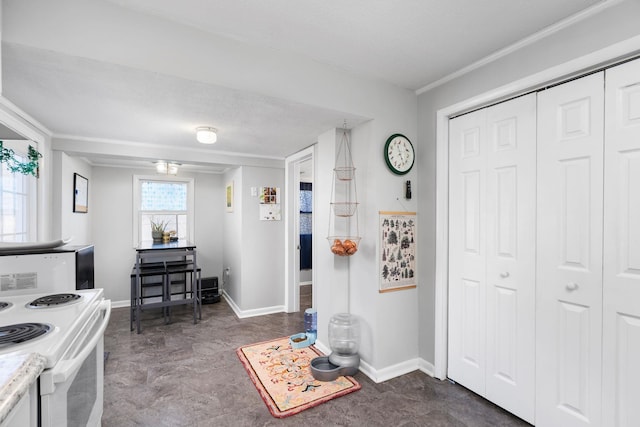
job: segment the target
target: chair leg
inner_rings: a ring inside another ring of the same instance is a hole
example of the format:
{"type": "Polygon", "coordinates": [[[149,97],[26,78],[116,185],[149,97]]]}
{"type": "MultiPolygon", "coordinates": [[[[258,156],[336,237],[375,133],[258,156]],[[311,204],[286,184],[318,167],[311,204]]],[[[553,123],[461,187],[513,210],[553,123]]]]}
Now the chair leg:
{"type": "Polygon", "coordinates": [[[202,317],[202,302],[201,281],[201,273],[198,274],[197,283],[197,292],[198,306],[199,318],[201,321],[202,317]]]}
{"type": "Polygon", "coordinates": [[[136,306],[136,305],[135,301],[137,292],[135,290],[136,283],[135,278],[131,278],[131,285],[130,291],[131,295],[130,306],[130,331],[134,331],[134,314],[136,306]]]}
{"type": "Polygon", "coordinates": [[[137,334],[140,334],[141,330],[140,317],[141,319],[141,301],[138,301],[136,305],[136,316],[137,334]]]}
{"type": "MultiPolygon", "coordinates": [[[[171,301],[171,281],[169,273],[164,276],[165,278],[163,284],[163,301],[167,302],[167,303],[171,301]]],[[[163,310],[165,321],[165,325],[171,322],[171,306],[164,306],[163,310]]]]}
{"type": "MultiPolygon", "coordinates": [[[[193,305],[193,316],[194,324],[198,323],[197,322],[197,274],[194,268],[194,271],[190,273],[191,290],[191,294],[193,305]]],[[[185,291],[186,289],[186,280],[185,282],[185,291]]]]}
{"type": "Polygon", "coordinates": [[[138,276],[136,280],[136,291],[135,289],[136,300],[135,307],[136,305],[135,314],[136,326],[137,334],[141,334],[141,323],[142,303],[143,297],[142,292],[142,278],[138,276]]]}

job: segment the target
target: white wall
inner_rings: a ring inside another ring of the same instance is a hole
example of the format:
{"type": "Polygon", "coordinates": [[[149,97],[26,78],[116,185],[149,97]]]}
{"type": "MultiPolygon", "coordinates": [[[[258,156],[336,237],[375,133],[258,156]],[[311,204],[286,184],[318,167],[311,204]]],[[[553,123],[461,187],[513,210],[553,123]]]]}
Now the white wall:
{"type": "Polygon", "coordinates": [[[223,268],[228,269],[228,273],[224,277],[224,285],[223,290],[227,297],[238,307],[242,307],[242,263],[243,259],[242,254],[242,200],[242,168],[235,168],[225,173],[223,179],[223,187],[233,184],[233,208],[232,212],[228,212],[224,206],[225,211],[223,215],[223,240],[224,244],[223,261],[223,268]]]}
{"type": "Polygon", "coordinates": [[[339,141],[339,133],[337,129],[332,129],[319,136],[316,151],[316,166],[314,182],[314,195],[315,199],[314,226],[313,235],[314,267],[316,280],[314,284],[315,302],[317,313],[318,340],[328,348],[328,324],[331,317],[338,313],[351,312],[348,301],[349,291],[349,282],[348,271],[350,258],[335,256],[331,251],[326,239],[328,231],[329,222],[331,190],[336,149],[336,145],[339,141]]]}
{"type": "Polygon", "coordinates": [[[412,104],[408,103],[394,114],[389,114],[351,130],[351,150],[356,171],[356,183],[359,205],[357,215],[361,240],[358,252],[350,257],[340,257],[330,253],[330,246],[326,240],[330,212],[329,207],[336,149],[342,137],[342,130],[338,129],[327,132],[318,138],[317,157],[317,169],[314,184],[314,195],[317,199],[315,217],[314,241],[316,281],[314,285],[318,314],[318,340],[326,346],[328,342],[328,321],[333,314],[347,312],[360,317],[362,332],[360,354],[368,374],[376,380],[380,380],[416,369],[416,365],[404,366],[407,361],[415,360],[418,356],[418,347],[417,290],[414,289],[382,294],[378,292],[378,272],[377,249],[379,211],[416,211],[416,200],[404,200],[403,184],[407,179],[415,181],[416,170],[402,177],[392,174],[386,167],[382,153],[386,138],[395,132],[402,132],[415,142],[415,135],[405,130],[411,129],[409,124],[402,124],[412,113],[412,104]]]}
{"type": "Polygon", "coordinates": [[[195,175],[195,231],[194,242],[197,246],[197,261],[202,270],[202,277],[208,277],[217,276],[220,284],[222,277],[223,269],[222,265],[224,248],[223,243],[223,235],[224,185],[223,176],[219,174],[200,173],[195,175]]]}
{"type": "Polygon", "coordinates": [[[259,215],[259,197],[252,195],[251,189],[255,187],[257,193],[261,187],[278,187],[284,192],[284,169],[279,168],[243,166],[225,174],[225,183],[234,182],[234,208],[232,213],[225,213],[225,243],[224,266],[230,268],[230,275],[226,276],[225,291],[232,305],[239,316],[248,316],[283,310],[284,302],[284,194],[281,193],[282,221],[261,221],[259,215]]]}
{"type": "Polygon", "coordinates": [[[492,90],[575,59],[640,34],[640,28],[637,24],[640,13],[640,1],[627,0],[613,6],[596,15],[575,24],[445,84],[420,95],[418,105],[420,149],[417,153],[417,165],[419,169],[419,201],[420,218],[419,223],[420,272],[422,285],[419,289],[419,356],[430,362],[434,361],[435,324],[434,319],[435,302],[434,295],[436,225],[435,221],[436,205],[436,114],[438,110],[492,90]]]}
{"type": "Polygon", "coordinates": [[[52,230],[54,238],[72,238],[71,245],[93,244],[91,223],[93,215],[93,193],[92,166],[82,159],[69,156],[62,152],[53,150],[52,155],[53,164],[52,183],[52,211],[53,225],[52,230]],[[88,213],[73,212],[74,172],[88,179],[89,183],[88,190],[88,213]]]}
{"type": "MultiPolygon", "coordinates": [[[[133,175],[153,175],[153,170],[106,167],[93,167],[91,185],[93,197],[89,209],[93,211],[92,224],[92,231],[95,247],[95,275],[96,287],[105,288],[105,297],[117,302],[129,303],[130,295],[130,273],[135,260],[135,251],[132,245],[133,221],[133,175]]],[[[210,275],[219,275],[222,270],[222,258],[220,244],[223,225],[222,216],[224,192],[221,176],[211,174],[191,174],[181,173],[178,175],[194,178],[195,184],[195,237],[198,253],[198,262],[202,269],[203,278],[210,275]]]]}
{"type": "MultiPolygon", "coordinates": [[[[404,200],[404,181],[411,180],[414,184],[415,195],[420,191],[416,181],[417,167],[404,176],[394,175],[386,166],[382,153],[387,137],[396,132],[403,133],[412,141],[418,150],[416,135],[411,130],[411,125],[402,122],[414,113],[413,105],[409,104],[395,113],[365,124],[352,131],[352,145],[359,200],[359,221],[362,239],[359,250],[350,260],[350,299],[352,312],[364,317],[362,356],[375,372],[379,380],[414,370],[415,366],[397,366],[418,358],[418,345],[414,337],[418,335],[419,326],[418,321],[417,288],[387,293],[378,293],[379,278],[377,256],[379,220],[379,211],[398,211],[417,212],[416,199],[404,200]],[[371,332],[371,343],[367,342],[367,331],[371,332]]],[[[419,289],[422,285],[422,270],[418,264],[416,283],[419,289]]],[[[418,214],[417,220],[419,228],[421,218],[418,214]]]]}
{"type": "Polygon", "coordinates": [[[115,302],[130,300],[130,273],[135,260],[135,253],[132,247],[132,235],[133,231],[132,214],[132,204],[133,198],[132,177],[133,173],[146,173],[150,171],[136,171],[120,168],[94,167],[92,174],[92,191],[95,196],[91,208],[94,212],[92,226],[95,249],[95,287],[104,289],[105,297],[115,302]]]}
{"type": "Polygon", "coordinates": [[[260,187],[277,187],[284,192],[284,169],[248,167],[244,166],[242,170],[242,191],[239,195],[242,199],[242,310],[264,309],[277,306],[280,312],[284,304],[284,209],[285,195],[281,193],[282,220],[278,221],[261,221],[259,215],[260,210],[259,197],[251,195],[251,188],[255,187],[259,191],[260,187]]]}

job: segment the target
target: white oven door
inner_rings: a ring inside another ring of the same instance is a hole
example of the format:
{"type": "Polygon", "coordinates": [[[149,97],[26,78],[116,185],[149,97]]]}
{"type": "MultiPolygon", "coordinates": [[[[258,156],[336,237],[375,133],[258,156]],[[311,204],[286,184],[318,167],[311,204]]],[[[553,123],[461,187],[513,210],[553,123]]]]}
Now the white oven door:
{"type": "Polygon", "coordinates": [[[103,336],[111,314],[111,300],[104,300],[73,343],[59,362],[52,368],[44,371],[40,377],[41,421],[41,427],[71,427],[100,426],[103,408],[104,363],[103,336]]]}

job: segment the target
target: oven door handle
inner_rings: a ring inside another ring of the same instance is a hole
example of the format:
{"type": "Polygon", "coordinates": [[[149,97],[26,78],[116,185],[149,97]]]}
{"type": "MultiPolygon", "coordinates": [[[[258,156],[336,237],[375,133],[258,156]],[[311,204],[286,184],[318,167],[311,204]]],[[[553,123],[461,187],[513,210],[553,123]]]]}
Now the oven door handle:
{"type": "Polygon", "coordinates": [[[99,340],[103,338],[103,335],[110,319],[111,311],[111,300],[103,300],[100,304],[100,311],[104,312],[104,317],[98,331],[83,348],[78,355],[71,359],[60,361],[52,370],[53,383],[61,383],[66,382],[69,377],[80,368],[81,365],[89,355],[91,351],[95,348],[99,340]]]}

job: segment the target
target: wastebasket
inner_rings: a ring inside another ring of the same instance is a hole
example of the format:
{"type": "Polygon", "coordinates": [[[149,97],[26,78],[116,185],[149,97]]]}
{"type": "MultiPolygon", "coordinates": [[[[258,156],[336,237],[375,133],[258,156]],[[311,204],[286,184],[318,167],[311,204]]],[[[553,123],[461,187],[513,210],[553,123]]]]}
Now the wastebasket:
{"type": "Polygon", "coordinates": [[[220,298],[218,286],[218,277],[208,277],[201,279],[202,293],[202,304],[208,304],[220,302],[220,298]]]}

